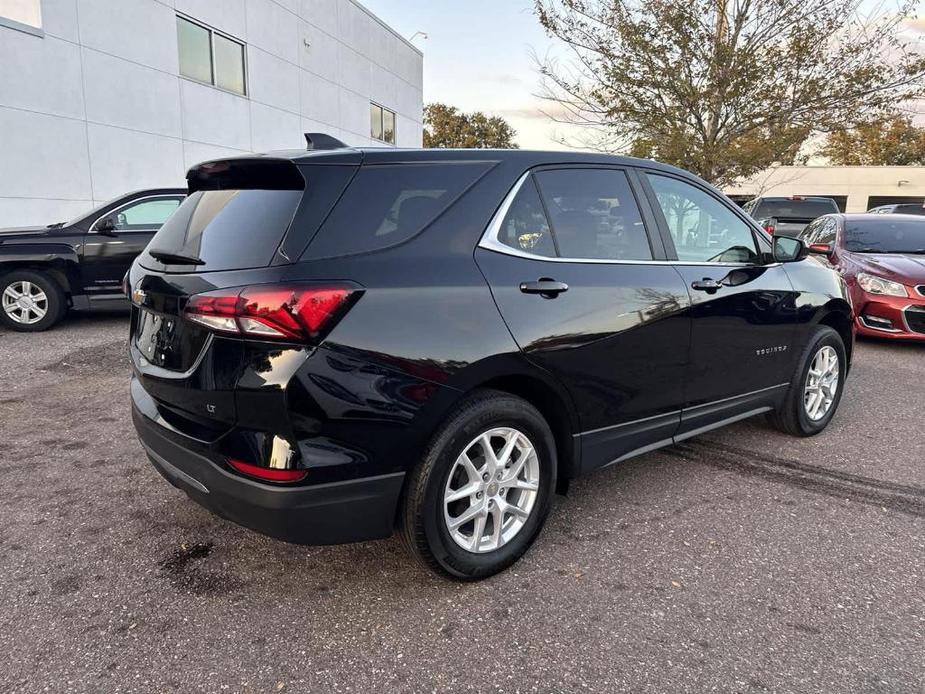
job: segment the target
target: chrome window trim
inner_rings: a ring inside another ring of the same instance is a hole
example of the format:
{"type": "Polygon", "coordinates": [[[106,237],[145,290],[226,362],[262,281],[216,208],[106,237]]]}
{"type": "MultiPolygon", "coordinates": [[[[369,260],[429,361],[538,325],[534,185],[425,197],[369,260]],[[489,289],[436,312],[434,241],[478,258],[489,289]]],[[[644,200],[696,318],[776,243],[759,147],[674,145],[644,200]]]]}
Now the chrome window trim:
{"type": "MultiPolygon", "coordinates": [[[[131,200],[98,217],[89,227],[88,233],[99,234],[95,227],[102,219],[117,213],[127,207],[146,200],[155,199],[172,199],[179,198],[180,201],[178,205],[182,203],[187,196],[183,194],[157,194],[145,196],[131,200]]],[[[121,233],[146,233],[150,231],[157,231],[161,226],[145,229],[121,230],[113,230],[121,233]]]]}
{"type": "MultiPolygon", "coordinates": [[[[658,265],[734,267],[756,267],[753,263],[728,263],[704,261],[658,260],[625,260],[582,258],[568,258],[544,256],[513,248],[500,241],[499,237],[504,220],[520,190],[533,173],[531,169],[523,174],[511,189],[494,215],[478,243],[478,247],[511,256],[547,262],[591,264],[628,265],[658,265]]],[[[771,267],[779,265],[779,262],[761,267],[771,267]]],[[[646,229],[647,234],[652,232],[646,229]]]]}

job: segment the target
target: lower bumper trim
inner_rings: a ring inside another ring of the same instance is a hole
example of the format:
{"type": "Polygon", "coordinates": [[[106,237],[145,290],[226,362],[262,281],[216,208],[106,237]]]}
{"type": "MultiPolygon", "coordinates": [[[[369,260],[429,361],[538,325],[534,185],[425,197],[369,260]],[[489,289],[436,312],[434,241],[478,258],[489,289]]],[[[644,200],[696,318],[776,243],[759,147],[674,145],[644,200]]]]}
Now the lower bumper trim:
{"type": "Polygon", "coordinates": [[[225,470],[202,454],[189,449],[164,435],[159,426],[133,406],[133,419],[140,440],[151,462],[161,475],[199,504],[226,519],[266,535],[292,543],[316,545],[345,543],[385,538],[392,534],[405,473],[401,472],[352,480],[308,486],[280,487],[246,479],[225,470]]]}

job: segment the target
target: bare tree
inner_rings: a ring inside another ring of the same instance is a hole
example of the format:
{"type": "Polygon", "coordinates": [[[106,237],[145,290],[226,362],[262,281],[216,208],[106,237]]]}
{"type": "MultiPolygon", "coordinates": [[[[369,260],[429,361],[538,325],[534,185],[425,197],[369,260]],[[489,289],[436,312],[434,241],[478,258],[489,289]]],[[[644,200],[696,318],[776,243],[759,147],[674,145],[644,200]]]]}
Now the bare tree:
{"type": "Polygon", "coordinates": [[[560,104],[568,114],[562,120],[592,128],[598,149],[657,158],[690,170],[719,186],[777,164],[793,163],[803,143],[812,135],[841,129],[892,112],[898,104],[925,94],[925,60],[917,43],[903,38],[902,23],[913,15],[916,2],[903,0],[889,13],[882,7],[864,16],[861,0],[535,0],[536,14],[549,35],[562,40],[568,50],[565,58],[548,57],[538,60],[542,77],[542,96],[560,104]]]}

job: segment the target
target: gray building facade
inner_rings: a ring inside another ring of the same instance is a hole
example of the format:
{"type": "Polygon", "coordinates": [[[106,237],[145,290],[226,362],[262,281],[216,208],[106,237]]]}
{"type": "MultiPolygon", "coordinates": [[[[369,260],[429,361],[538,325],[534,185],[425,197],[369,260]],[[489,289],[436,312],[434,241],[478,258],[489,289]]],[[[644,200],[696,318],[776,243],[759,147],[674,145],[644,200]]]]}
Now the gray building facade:
{"type": "Polygon", "coordinates": [[[0,0],[0,227],[65,220],[117,195],[139,188],[184,185],[184,172],[198,161],[250,152],[305,147],[304,132],[324,131],[350,144],[413,147],[422,145],[422,52],[353,0],[0,0]]]}

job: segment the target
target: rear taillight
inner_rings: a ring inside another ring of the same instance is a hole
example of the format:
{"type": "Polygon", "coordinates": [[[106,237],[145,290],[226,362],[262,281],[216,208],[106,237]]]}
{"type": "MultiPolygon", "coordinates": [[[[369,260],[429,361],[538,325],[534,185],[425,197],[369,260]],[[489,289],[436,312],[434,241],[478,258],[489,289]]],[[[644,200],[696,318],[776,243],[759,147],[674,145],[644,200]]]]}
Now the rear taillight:
{"type": "Polygon", "coordinates": [[[764,226],[764,230],[770,235],[774,235],[775,231],[775,226],[771,224],[767,224],[764,226]]]}
{"type": "Polygon", "coordinates": [[[183,315],[191,321],[209,328],[214,331],[262,339],[279,339],[301,341],[315,341],[326,333],[348,308],[357,295],[357,289],[344,285],[317,285],[288,284],[284,285],[261,285],[208,292],[190,296],[183,315]]]}
{"type": "Polygon", "coordinates": [[[308,470],[301,470],[270,468],[251,464],[237,459],[228,458],[228,464],[237,471],[249,476],[265,481],[285,483],[299,482],[308,475],[308,470]]]}

